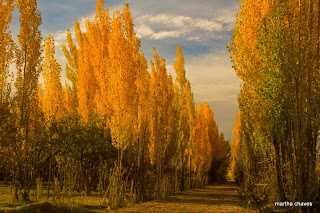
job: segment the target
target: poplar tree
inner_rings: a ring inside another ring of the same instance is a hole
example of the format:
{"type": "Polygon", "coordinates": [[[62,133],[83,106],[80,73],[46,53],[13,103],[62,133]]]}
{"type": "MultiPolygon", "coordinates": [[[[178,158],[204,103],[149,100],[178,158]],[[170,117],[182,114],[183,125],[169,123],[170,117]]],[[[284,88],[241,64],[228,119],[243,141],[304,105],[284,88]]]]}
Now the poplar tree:
{"type": "Polygon", "coordinates": [[[178,123],[177,131],[178,135],[178,149],[177,168],[181,169],[180,182],[180,189],[181,191],[185,190],[186,185],[185,178],[187,171],[191,172],[190,168],[191,166],[191,160],[192,138],[192,131],[194,119],[194,110],[193,95],[191,89],[190,82],[186,78],[185,63],[183,51],[181,46],[177,45],[176,50],[176,59],[174,67],[176,74],[176,87],[178,119],[177,121],[178,123]]]}
{"type": "MultiPolygon", "coordinates": [[[[17,143],[16,160],[14,171],[14,183],[16,190],[20,190],[22,190],[22,199],[27,200],[29,199],[29,192],[34,180],[33,172],[36,168],[34,156],[36,155],[32,150],[35,145],[36,147],[37,136],[39,136],[39,123],[37,119],[39,116],[38,88],[38,80],[40,72],[41,39],[41,34],[39,29],[41,22],[41,17],[38,9],[36,0],[19,0],[16,2],[20,15],[20,29],[18,37],[18,52],[16,57],[17,75],[15,84],[16,86],[16,112],[18,121],[17,124],[18,133],[16,139],[17,143]]],[[[15,192],[17,199],[18,197],[17,191],[15,192]]]]}
{"type": "Polygon", "coordinates": [[[172,77],[167,72],[165,60],[160,56],[158,52],[154,50],[151,68],[150,93],[151,94],[150,101],[151,108],[150,115],[150,139],[149,148],[151,164],[155,166],[156,172],[155,194],[156,198],[165,198],[168,194],[169,181],[167,176],[169,169],[171,156],[169,150],[171,144],[173,140],[174,120],[172,119],[174,111],[174,91],[172,77]]]}

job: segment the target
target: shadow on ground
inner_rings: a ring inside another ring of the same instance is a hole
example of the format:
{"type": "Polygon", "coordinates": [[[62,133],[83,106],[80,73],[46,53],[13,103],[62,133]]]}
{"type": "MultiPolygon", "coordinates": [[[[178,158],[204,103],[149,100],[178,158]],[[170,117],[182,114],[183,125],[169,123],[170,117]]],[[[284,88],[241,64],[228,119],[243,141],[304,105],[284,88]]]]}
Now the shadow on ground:
{"type": "Polygon", "coordinates": [[[48,202],[44,202],[42,203],[30,204],[23,207],[13,210],[0,210],[0,212],[9,213],[31,213],[29,212],[36,213],[87,213],[96,212],[102,209],[96,206],[84,205],[74,207],[59,205],[58,205],[48,202]]]}

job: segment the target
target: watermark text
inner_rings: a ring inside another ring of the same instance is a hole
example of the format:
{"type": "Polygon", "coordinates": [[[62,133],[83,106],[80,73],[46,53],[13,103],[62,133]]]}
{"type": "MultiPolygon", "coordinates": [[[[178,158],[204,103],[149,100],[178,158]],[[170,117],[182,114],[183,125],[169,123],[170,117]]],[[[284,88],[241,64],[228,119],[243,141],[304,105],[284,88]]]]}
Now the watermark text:
{"type": "Polygon", "coordinates": [[[286,201],[282,202],[275,202],[274,205],[276,207],[312,207],[312,202],[303,202],[299,201],[293,202],[289,201],[286,201]]]}

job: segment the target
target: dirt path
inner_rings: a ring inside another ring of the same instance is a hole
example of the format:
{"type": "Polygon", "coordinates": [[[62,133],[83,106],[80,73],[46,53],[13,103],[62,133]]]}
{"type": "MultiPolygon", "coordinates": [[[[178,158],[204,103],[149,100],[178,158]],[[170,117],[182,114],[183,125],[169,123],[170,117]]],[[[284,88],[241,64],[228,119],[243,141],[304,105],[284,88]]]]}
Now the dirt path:
{"type": "Polygon", "coordinates": [[[239,196],[237,187],[230,185],[216,185],[214,186],[208,186],[202,189],[196,189],[178,194],[174,196],[169,197],[169,199],[165,201],[155,201],[138,204],[126,209],[120,211],[123,212],[129,212],[133,213],[142,212],[158,213],[163,212],[167,213],[171,212],[182,213],[219,213],[236,212],[234,213],[243,212],[251,212],[241,207],[242,202],[239,196]]]}

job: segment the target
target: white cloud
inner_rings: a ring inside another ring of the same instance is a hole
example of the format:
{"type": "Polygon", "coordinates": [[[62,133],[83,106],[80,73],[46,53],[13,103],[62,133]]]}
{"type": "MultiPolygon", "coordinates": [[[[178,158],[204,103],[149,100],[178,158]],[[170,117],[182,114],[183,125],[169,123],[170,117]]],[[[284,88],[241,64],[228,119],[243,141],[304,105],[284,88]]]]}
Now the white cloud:
{"type": "Polygon", "coordinates": [[[227,10],[218,16],[214,17],[210,19],[200,18],[193,18],[195,17],[177,15],[169,14],[144,15],[136,18],[135,22],[137,27],[136,29],[138,34],[141,38],[145,38],[155,40],[171,38],[176,38],[180,37],[190,41],[200,41],[208,38],[208,34],[211,34],[211,36],[217,36],[216,34],[220,32],[224,32],[228,30],[233,22],[233,13],[227,10]]]}
{"type": "Polygon", "coordinates": [[[142,24],[142,25],[136,27],[136,31],[137,31],[139,36],[142,37],[150,37],[154,34],[156,33],[147,25],[142,24]]]}
{"type": "Polygon", "coordinates": [[[154,24],[159,24],[166,25],[174,27],[184,28],[189,27],[193,29],[197,29],[207,31],[218,31],[222,29],[222,23],[216,20],[211,20],[199,18],[194,18],[187,16],[181,16],[166,14],[159,14],[157,15],[145,15],[137,18],[138,22],[154,24]]]}
{"type": "Polygon", "coordinates": [[[161,31],[157,33],[154,33],[151,38],[155,40],[163,39],[168,38],[178,38],[184,34],[182,31],[177,31],[179,30],[174,31],[175,30],[171,31],[161,31]]]}
{"type": "Polygon", "coordinates": [[[138,33],[139,38],[148,37],[154,40],[158,40],[168,38],[177,38],[183,35],[183,32],[174,30],[168,31],[164,31],[156,32],[148,26],[146,25],[141,25],[137,27],[136,30],[138,33]]]}

